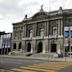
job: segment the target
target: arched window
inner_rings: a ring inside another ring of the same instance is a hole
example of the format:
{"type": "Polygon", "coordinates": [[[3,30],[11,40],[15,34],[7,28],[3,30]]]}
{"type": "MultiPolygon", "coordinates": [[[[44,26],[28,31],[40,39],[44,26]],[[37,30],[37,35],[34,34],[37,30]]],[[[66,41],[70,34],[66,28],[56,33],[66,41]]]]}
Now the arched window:
{"type": "Polygon", "coordinates": [[[16,43],[13,44],[13,49],[16,49],[16,43]]]}
{"type": "Polygon", "coordinates": [[[42,42],[39,42],[38,44],[37,53],[43,52],[42,51],[42,46],[43,48],[42,42]]]}

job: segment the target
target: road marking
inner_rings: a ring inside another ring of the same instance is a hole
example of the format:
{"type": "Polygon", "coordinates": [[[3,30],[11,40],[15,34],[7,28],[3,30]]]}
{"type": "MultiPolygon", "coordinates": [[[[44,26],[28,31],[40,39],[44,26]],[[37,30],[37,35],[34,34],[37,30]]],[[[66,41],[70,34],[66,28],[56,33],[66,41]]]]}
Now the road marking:
{"type": "Polygon", "coordinates": [[[19,67],[22,69],[32,70],[39,71],[44,72],[42,71],[47,72],[54,72],[56,71],[52,70],[47,69],[49,70],[43,69],[34,68],[26,67],[19,67]]]}
{"type": "Polygon", "coordinates": [[[16,68],[12,69],[13,71],[22,72],[56,72],[56,71],[66,67],[70,65],[72,65],[72,62],[51,62],[47,63],[48,62],[41,64],[37,64],[29,65],[26,67],[22,66],[18,69],[16,68]]]}
{"type": "Polygon", "coordinates": [[[20,69],[14,68],[10,70],[20,72],[22,70],[20,69]]]}
{"type": "Polygon", "coordinates": [[[19,68],[13,68],[15,69],[11,69],[11,71],[16,72],[34,72],[36,71],[25,69],[19,69],[21,68],[17,69],[19,68]]]}

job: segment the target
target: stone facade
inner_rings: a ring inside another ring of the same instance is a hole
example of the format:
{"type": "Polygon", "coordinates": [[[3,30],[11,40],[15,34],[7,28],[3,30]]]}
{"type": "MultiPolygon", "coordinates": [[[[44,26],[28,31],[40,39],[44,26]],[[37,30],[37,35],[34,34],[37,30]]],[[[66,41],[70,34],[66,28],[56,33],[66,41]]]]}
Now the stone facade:
{"type": "Polygon", "coordinates": [[[65,49],[64,48],[64,38],[65,40],[64,35],[64,27],[67,26],[71,26],[72,24],[69,20],[71,20],[72,22],[72,10],[70,9],[63,10],[60,6],[59,10],[55,11],[47,12],[44,11],[42,7],[39,12],[36,13],[36,14],[29,18],[27,18],[27,14],[25,17],[23,21],[22,22],[14,23],[13,24],[13,36],[12,47],[12,51],[14,50],[18,51],[22,51],[24,53],[28,52],[35,53],[55,53],[59,54],[64,53],[65,49]]]}

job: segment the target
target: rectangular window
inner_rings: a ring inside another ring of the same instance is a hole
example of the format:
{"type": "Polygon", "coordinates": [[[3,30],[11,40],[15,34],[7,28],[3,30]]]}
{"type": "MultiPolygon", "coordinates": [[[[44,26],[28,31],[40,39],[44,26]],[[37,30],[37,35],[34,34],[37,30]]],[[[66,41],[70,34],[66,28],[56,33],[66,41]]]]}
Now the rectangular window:
{"type": "Polygon", "coordinates": [[[64,31],[64,37],[67,38],[69,37],[69,31],[64,31]]]}

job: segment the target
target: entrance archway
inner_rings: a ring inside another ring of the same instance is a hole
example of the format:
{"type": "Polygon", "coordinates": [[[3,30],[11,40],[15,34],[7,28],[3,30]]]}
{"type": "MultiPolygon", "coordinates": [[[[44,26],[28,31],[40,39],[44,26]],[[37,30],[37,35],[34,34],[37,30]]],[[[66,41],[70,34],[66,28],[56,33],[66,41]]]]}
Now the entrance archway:
{"type": "Polygon", "coordinates": [[[27,52],[30,52],[31,50],[31,43],[28,43],[27,46],[27,52]]]}
{"type": "Polygon", "coordinates": [[[16,49],[16,43],[13,44],[13,49],[16,49]]]}
{"type": "Polygon", "coordinates": [[[57,47],[56,49],[57,45],[55,44],[51,44],[51,52],[56,52],[57,51],[57,47]]]}
{"type": "Polygon", "coordinates": [[[37,53],[43,52],[42,51],[42,46],[43,46],[41,41],[38,45],[37,53]]]}
{"type": "Polygon", "coordinates": [[[21,43],[20,41],[18,49],[20,50],[21,48],[21,43]]]}

